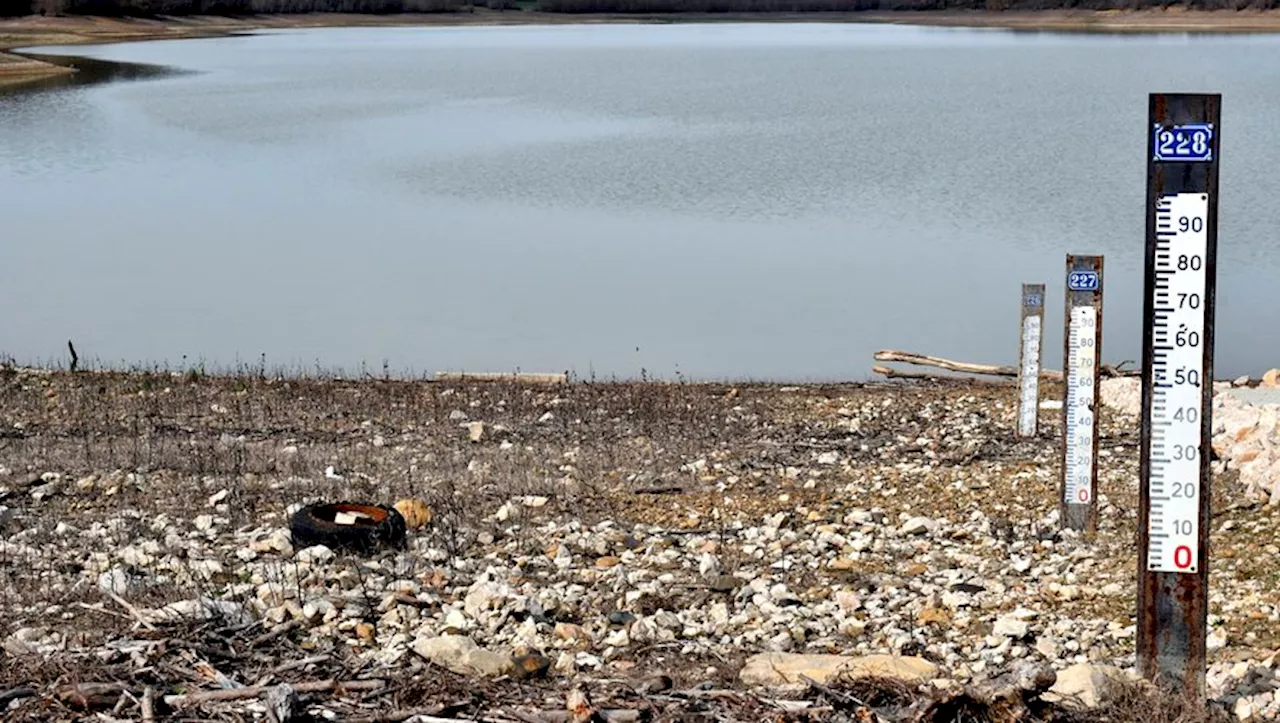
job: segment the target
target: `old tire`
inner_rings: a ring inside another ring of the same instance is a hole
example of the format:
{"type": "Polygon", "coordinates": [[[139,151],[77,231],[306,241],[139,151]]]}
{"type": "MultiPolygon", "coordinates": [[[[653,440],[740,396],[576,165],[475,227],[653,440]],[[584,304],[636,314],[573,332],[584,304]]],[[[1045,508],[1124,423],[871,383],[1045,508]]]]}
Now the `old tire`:
{"type": "Polygon", "coordinates": [[[405,520],[395,508],[356,502],[339,502],[335,503],[316,503],[303,507],[294,514],[291,520],[291,533],[295,548],[323,545],[332,549],[371,552],[380,547],[400,547],[404,543],[406,531],[405,520]],[[357,514],[359,518],[355,524],[342,524],[334,521],[339,513],[357,514]]]}

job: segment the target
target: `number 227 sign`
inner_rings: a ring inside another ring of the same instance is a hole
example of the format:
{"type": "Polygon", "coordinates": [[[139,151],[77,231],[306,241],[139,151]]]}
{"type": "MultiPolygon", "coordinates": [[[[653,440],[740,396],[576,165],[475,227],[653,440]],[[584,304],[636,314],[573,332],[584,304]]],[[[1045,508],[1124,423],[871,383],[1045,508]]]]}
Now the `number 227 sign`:
{"type": "Polygon", "coordinates": [[[1196,124],[1176,125],[1169,127],[1155,125],[1153,131],[1153,157],[1155,161],[1190,162],[1212,162],[1212,142],[1214,129],[1211,123],[1196,124]]]}

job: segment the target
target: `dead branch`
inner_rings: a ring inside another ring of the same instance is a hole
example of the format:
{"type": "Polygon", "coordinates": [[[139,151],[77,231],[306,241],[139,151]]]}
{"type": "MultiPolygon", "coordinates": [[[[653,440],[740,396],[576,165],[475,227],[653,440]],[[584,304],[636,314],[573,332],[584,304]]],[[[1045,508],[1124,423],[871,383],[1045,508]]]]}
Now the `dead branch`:
{"type": "Polygon", "coordinates": [[[348,723],[400,723],[411,719],[423,723],[479,723],[475,720],[463,718],[442,718],[436,717],[432,714],[440,712],[440,708],[421,708],[415,709],[392,710],[386,713],[368,716],[355,717],[346,719],[348,723]]]}
{"type": "MultiPolygon", "coordinates": [[[[595,710],[595,717],[606,723],[634,723],[640,720],[642,711],[635,709],[611,709],[607,710],[595,710]]],[[[542,723],[569,723],[576,720],[574,712],[566,710],[555,710],[553,711],[545,711],[535,714],[535,719],[542,723]]]]}
{"type": "Polygon", "coordinates": [[[331,659],[331,655],[327,654],[321,654],[281,664],[277,666],[270,671],[269,675],[277,675],[281,673],[305,667],[308,665],[325,662],[331,659]]]}
{"type": "Polygon", "coordinates": [[[276,639],[300,627],[300,622],[296,620],[292,620],[288,622],[278,626],[267,632],[260,635],[249,642],[249,647],[254,648],[276,639]]]}
{"type": "Polygon", "coordinates": [[[872,370],[875,373],[890,378],[924,379],[930,380],[942,378],[940,376],[926,372],[896,369],[880,365],[873,365],[872,370]]]}
{"type": "MultiPolygon", "coordinates": [[[[165,696],[163,701],[170,706],[176,708],[210,702],[218,702],[259,697],[271,689],[271,686],[253,686],[243,688],[211,691],[165,696]]],[[[298,683],[292,687],[299,693],[362,691],[376,690],[386,685],[384,680],[361,680],[344,682],[332,680],[298,683]]]]}
{"type": "Polygon", "coordinates": [[[422,600],[406,592],[398,592],[394,594],[393,598],[397,603],[422,609],[434,607],[439,604],[428,600],[422,600]]]}
{"type": "Polygon", "coordinates": [[[115,602],[123,608],[140,624],[147,629],[152,631],[156,630],[155,626],[145,619],[138,609],[115,593],[109,590],[102,591],[115,602]]]}
{"type": "Polygon", "coordinates": [[[0,706],[6,706],[10,701],[38,696],[38,691],[33,688],[25,687],[20,687],[0,692],[0,706]]]}
{"type": "MultiPolygon", "coordinates": [[[[1017,368],[1012,366],[994,365],[964,362],[910,352],[895,350],[880,350],[874,353],[875,361],[888,362],[894,362],[938,368],[953,372],[982,375],[1010,377],[1016,377],[1018,373],[1017,368]]],[[[1056,374],[1060,379],[1060,372],[1055,372],[1048,370],[1042,370],[1042,377],[1052,377],[1056,374]]]]}
{"type": "Polygon", "coordinates": [[[639,488],[632,491],[633,494],[646,494],[653,495],[676,494],[682,494],[687,491],[683,486],[673,485],[668,485],[664,486],[658,486],[639,488]]]}
{"type": "MultiPolygon", "coordinates": [[[[894,362],[937,368],[959,373],[1003,377],[1018,377],[1018,367],[1003,365],[993,365],[965,362],[898,350],[880,350],[874,353],[875,361],[894,362]]],[[[1109,365],[1100,366],[1101,377],[1123,377],[1140,375],[1140,370],[1125,370],[1109,365]]],[[[917,373],[894,370],[881,366],[875,366],[872,371],[889,376],[915,377],[917,373]]],[[[1051,381],[1061,381],[1063,377],[1060,370],[1041,369],[1040,378],[1051,381]]]]}
{"type": "Polygon", "coordinates": [[[119,701],[125,688],[122,683],[82,683],[66,686],[56,692],[57,698],[68,705],[84,710],[112,707],[119,701]]]}

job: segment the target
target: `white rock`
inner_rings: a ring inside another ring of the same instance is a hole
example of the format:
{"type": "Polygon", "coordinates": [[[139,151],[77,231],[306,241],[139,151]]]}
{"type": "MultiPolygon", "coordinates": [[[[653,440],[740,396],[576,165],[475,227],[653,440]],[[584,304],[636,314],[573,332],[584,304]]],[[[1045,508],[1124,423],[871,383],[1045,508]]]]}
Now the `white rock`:
{"type": "Polygon", "coordinates": [[[510,587],[504,585],[487,581],[474,583],[469,589],[464,599],[464,608],[469,617],[479,620],[487,610],[501,608],[511,593],[510,587]]]}
{"type": "Polygon", "coordinates": [[[193,523],[196,529],[203,532],[208,532],[214,527],[214,521],[212,515],[198,515],[194,520],[193,523]]]}
{"type": "Polygon", "coordinates": [[[838,463],[839,459],[839,453],[834,451],[821,452],[817,457],[817,462],[822,465],[833,465],[838,463]]]}
{"type": "Polygon", "coordinates": [[[1007,638],[1013,638],[1017,639],[1026,636],[1029,630],[1028,623],[1011,616],[1005,616],[996,620],[993,627],[993,634],[1007,638]]]}
{"type": "Polygon", "coordinates": [[[512,502],[508,501],[501,505],[494,515],[495,519],[501,522],[505,522],[517,519],[520,517],[521,508],[512,502]]]}
{"type": "Polygon", "coordinates": [[[115,594],[122,597],[129,597],[134,591],[136,586],[132,578],[123,568],[114,567],[99,575],[97,584],[101,591],[115,594]]]}
{"type": "Polygon", "coordinates": [[[1058,672],[1057,681],[1043,697],[1047,702],[1058,702],[1065,705],[1080,704],[1087,708],[1094,708],[1106,699],[1109,683],[1126,679],[1124,672],[1113,666],[1079,663],[1058,672]]]}
{"type": "Polygon", "coordinates": [[[496,677],[509,673],[513,667],[513,662],[510,657],[491,652],[479,647],[471,638],[464,636],[447,635],[436,637],[420,637],[413,642],[412,651],[435,664],[462,675],[496,677]]]}
{"type": "Polygon", "coordinates": [[[901,529],[902,534],[907,535],[923,535],[932,533],[937,528],[937,522],[927,517],[922,516],[918,516],[909,519],[904,523],[901,529]]]}
{"type": "Polygon", "coordinates": [[[335,555],[334,551],[325,545],[315,545],[301,549],[296,553],[295,558],[297,561],[305,563],[325,563],[334,559],[335,555]]]}
{"type": "Polygon", "coordinates": [[[230,624],[247,624],[253,622],[253,617],[238,604],[230,601],[207,598],[201,598],[175,602],[160,608],[142,612],[142,617],[152,624],[190,620],[203,620],[219,617],[226,619],[230,624]]]}
{"type": "Polygon", "coordinates": [[[292,556],[294,552],[289,531],[282,529],[276,529],[267,538],[255,541],[250,544],[250,549],[257,553],[274,552],[286,557],[292,556]]]}
{"type": "Polygon", "coordinates": [[[450,610],[446,615],[444,623],[446,628],[453,628],[459,630],[465,630],[470,627],[470,623],[465,613],[455,608],[450,610]]]}
{"type": "Polygon", "coordinates": [[[1208,633],[1206,640],[1206,652],[1211,653],[1223,649],[1227,643],[1227,631],[1223,628],[1217,628],[1208,633]]]}
{"type": "Polygon", "coordinates": [[[839,591],[834,595],[836,604],[843,610],[847,612],[852,612],[857,610],[862,606],[862,602],[856,593],[849,591],[839,591]]]}
{"type": "Polygon", "coordinates": [[[1234,705],[1233,712],[1237,719],[1241,721],[1246,721],[1250,719],[1254,716],[1254,709],[1251,700],[1247,697],[1239,697],[1234,705]]]}
{"type": "Polygon", "coordinates": [[[327,599],[321,598],[307,601],[302,608],[302,614],[304,619],[310,622],[316,622],[322,619],[326,621],[336,617],[337,611],[332,602],[327,599]]]}
{"type": "Polygon", "coordinates": [[[224,568],[221,562],[215,559],[204,559],[194,561],[190,563],[190,570],[195,578],[201,580],[209,580],[214,576],[224,572],[224,568]]]}
{"type": "Polygon", "coordinates": [[[910,682],[923,682],[937,677],[937,666],[921,658],[887,655],[850,656],[818,654],[763,653],[748,658],[739,675],[743,684],[750,686],[777,686],[804,682],[801,676],[806,676],[820,683],[826,683],[838,675],[854,678],[876,675],[894,677],[910,682]]]}

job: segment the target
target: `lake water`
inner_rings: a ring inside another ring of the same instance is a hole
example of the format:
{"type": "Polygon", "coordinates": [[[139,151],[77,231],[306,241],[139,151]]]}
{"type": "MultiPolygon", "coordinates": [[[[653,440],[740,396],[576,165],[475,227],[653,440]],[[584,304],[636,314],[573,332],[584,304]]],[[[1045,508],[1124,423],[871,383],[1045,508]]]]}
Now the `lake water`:
{"type": "Polygon", "coordinates": [[[150,65],[0,96],[0,352],[28,362],[63,358],[67,338],[98,364],[267,362],[268,366],[404,372],[455,370],[573,371],[581,376],[797,379],[866,379],[876,348],[904,349],[975,361],[1016,362],[1020,283],[1048,283],[1046,366],[1061,368],[1064,257],[1067,252],[1105,254],[1104,361],[1140,360],[1147,93],[1223,92],[1217,361],[1220,377],[1280,367],[1280,335],[1273,333],[1279,286],[1280,44],[1278,37],[1115,37],[851,24],[713,24],[709,25],[338,29],[275,32],[215,39],[31,50],[150,65]]]}

